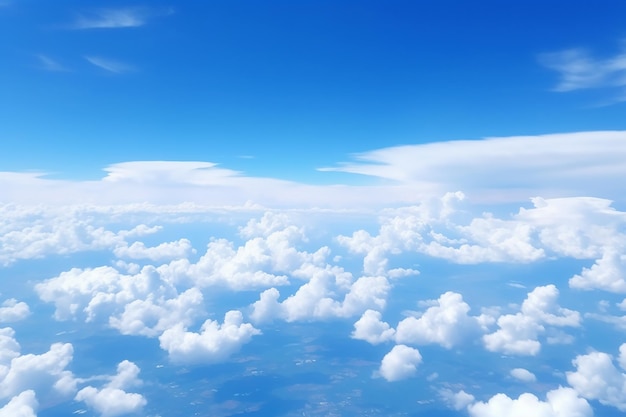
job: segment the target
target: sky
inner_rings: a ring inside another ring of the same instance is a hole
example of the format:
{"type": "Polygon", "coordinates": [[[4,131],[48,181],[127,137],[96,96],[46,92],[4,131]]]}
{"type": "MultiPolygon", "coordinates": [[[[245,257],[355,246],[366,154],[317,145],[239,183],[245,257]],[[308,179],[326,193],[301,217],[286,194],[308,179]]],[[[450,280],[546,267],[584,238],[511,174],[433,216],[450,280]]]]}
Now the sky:
{"type": "Polygon", "coordinates": [[[113,416],[257,416],[614,417],[626,412],[626,190],[621,180],[626,174],[626,4],[620,1],[399,1],[241,1],[169,2],[0,0],[0,417],[113,416]]]}

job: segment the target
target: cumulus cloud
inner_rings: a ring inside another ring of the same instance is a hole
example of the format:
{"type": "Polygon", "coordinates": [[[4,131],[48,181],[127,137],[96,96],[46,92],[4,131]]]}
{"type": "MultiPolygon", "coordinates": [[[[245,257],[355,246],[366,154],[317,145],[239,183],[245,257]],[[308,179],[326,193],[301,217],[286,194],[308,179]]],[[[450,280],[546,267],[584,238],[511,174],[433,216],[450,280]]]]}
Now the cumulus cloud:
{"type": "Polygon", "coordinates": [[[379,370],[379,374],[388,381],[396,381],[408,378],[413,376],[417,373],[417,368],[422,361],[422,357],[420,353],[417,349],[409,347],[405,345],[397,345],[392,348],[392,350],[383,357],[379,370]]]}
{"type": "Polygon", "coordinates": [[[20,354],[20,346],[14,338],[14,331],[10,328],[0,329],[0,345],[3,349],[0,365],[0,398],[10,398],[25,391],[32,390],[38,393],[38,395],[46,399],[64,397],[74,393],[77,381],[67,368],[73,357],[73,348],[71,344],[53,343],[47,352],[40,354],[20,354]]]}
{"type": "Polygon", "coordinates": [[[195,252],[189,240],[184,238],[177,241],[162,243],[154,247],[148,247],[142,242],[133,242],[130,246],[126,244],[116,247],[113,252],[118,258],[143,259],[148,259],[154,261],[159,261],[184,258],[195,252]]]}
{"type": "Polygon", "coordinates": [[[395,334],[395,330],[389,326],[389,324],[381,320],[381,313],[377,311],[368,309],[366,310],[358,321],[354,323],[354,330],[352,333],[352,338],[366,341],[372,344],[379,344],[393,339],[395,334]]]}
{"type": "Polygon", "coordinates": [[[590,268],[583,268],[581,273],[572,277],[569,282],[571,287],[585,290],[598,289],[618,293],[626,293],[626,256],[619,251],[613,248],[609,248],[605,252],[590,268]]]}
{"type": "MultiPolygon", "coordinates": [[[[621,411],[626,411],[626,375],[614,365],[613,359],[609,354],[602,352],[592,352],[585,355],[579,355],[572,361],[577,370],[573,372],[567,372],[567,381],[582,397],[592,400],[598,400],[600,403],[618,408],[621,411]]],[[[620,345],[620,354],[618,358],[618,362],[621,366],[626,363],[624,356],[626,349],[626,344],[620,345]]]]}
{"type": "Polygon", "coordinates": [[[8,299],[3,302],[0,307],[0,322],[4,323],[20,321],[30,315],[30,310],[28,305],[24,302],[19,302],[15,299],[8,299]]]}
{"type": "Polygon", "coordinates": [[[449,349],[463,340],[465,336],[479,330],[479,323],[476,318],[468,315],[470,308],[468,304],[464,302],[460,293],[446,292],[440,296],[438,300],[434,300],[435,305],[428,308],[419,318],[413,317],[408,317],[399,322],[396,331],[395,339],[398,343],[417,344],[417,345],[435,343],[449,349]]]}
{"type": "Polygon", "coordinates": [[[38,407],[38,403],[35,392],[32,390],[26,390],[15,396],[4,406],[0,410],[0,417],[37,417],[36,410],[38,407]]]}
{"type": "Polygon", "coordinates": [[[181,324],[169,328],[159,337],[161,348],[167,351],[171,360],[177,363],[213,363],[223,361],[236,352],[245,344],[249,342],[253,336],[262,333],[249,323],[244,323],[241,312],[232,310],[226,313],[222,324],[212,320],[205,321],[198,333],[189,331],[181,324]]]}
{"type": "Polygon", "coordinates": [[[262,321],[277,318],[283,319],[289,322],[293,321],[325,319],[336,317],[353,317],[362,313],[369,309],[381,310],[386,306],[387,296],[391,287],[386,277],[361,277],[351,283],[351,275],[347,276],[342,268],[328,266],[324,268],[309,268],[308,272],[312,274],[310,279],[293,294],[289,296],[283,301],[279,302],[280,293],[275,289],[264,291],[257,302],[253,303],[251,317],[255,320],[262,321]],[[343,300],[337,296],[343,293],[343,300]]]}
{"type": "Polygon", "coordinates": [[[545,326],[562,327],[579,327],[581,318],[578,312],[560,307],[557,303],[559,292],[555,285],[539,286],[529,292],[521,307],[521,311],[515,314],[502,315],[497,319],[498,331],[483,336],[483,341],[487,350],[516,355],[537,355],[541,348],[541,344],[538,339],[539,335],[545,332],[545,326]]]}
{"type": "Polygon", "coordinates": [[[526,369],[522,368],[515,368],[510,371],[510,375],[514,378],[520,381],[528,383],[537,381],[536,380],[536,376],[531,372],[526,369]]]}
{"type": "Polygon", "coordinates": [[[126,360],[118,364],[116,375],[110,378],[109,382],[99,389],[92,386],[88,386],[79,390],[75,397],[75,401],[82,401],[97,412],[103,417],[112,417],[125,414],[135,413],[141,410],[147,403],[146,399],[140,394],[136,393],[129,393],[124,390],[142,383],[138,378],[140,370],[134,363],[126,360]]]}
{"type": "Polygon", "coordinates": [[[455,410],[459,411],[464,409],[470,404],[474,402],[475,398],[473,395],[467,393],[463,390],[455,392],[449,389],[443,389],[438,392],[440,396],[449,407],[455,410]]]}
{"type": "Polygon", "coordinates": [[[534,395],[529,393],[523,393],[517,399],[513,399],[502,393],[495,395],[486,402],[477,402],[469,405],[468,409],[470,417],[516,417],[520,416],[547,417],[589,417],[593,416],[593,411],[590,405],[584,398],[580,398],[575,390],[571,388],[559,387],[559,388],[548,392],[545,401],[541,400],[534,395]]]}

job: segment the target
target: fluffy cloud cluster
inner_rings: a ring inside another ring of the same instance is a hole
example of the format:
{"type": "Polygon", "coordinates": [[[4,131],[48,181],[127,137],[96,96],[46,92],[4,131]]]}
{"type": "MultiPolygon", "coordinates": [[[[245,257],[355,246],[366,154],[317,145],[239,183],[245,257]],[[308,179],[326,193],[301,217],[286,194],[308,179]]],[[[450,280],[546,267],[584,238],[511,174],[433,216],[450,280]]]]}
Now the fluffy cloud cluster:
{"type": "Polygon", "coordinates": [[[74,400],[83,402],[100,414],[103,417],[113,417],[125,414],[138,412],[146,405],[147,401],[141,394],[133,393],[129,393],[124,390],[142,384],[138,377],[140,370],[134,363],[127,361],[123,361],[117,365],[117,374],[109,378],[109,382],[99,389],[92,386],[87,386],[78,391],[74,400]]]}
{"type": "Polygon", "coordinates": [[[159,338],[161,347],[168,352],[171,360],[178,363],[211,363],[223,361],[233,353],[239,350],[242,345],[250,341],[253,336],[262,333],[249,323],[243,323],[243,317],[240,311],[228,311],[225,316],[222,324],[212,320],[205,321],[201,328],[199,333],[187,331],[183,325],[179,324],[166,330],[159,338]]]}
{"type": "Polygon", "coordinates": [[[460,342],[468,335],[479,330],[480,324],[478,318],[467,315],[470,309],[468,304],[464,302],[460,293],[446,292],[440,296],[438,300],[419,317],[408,317],[399,322],[396,329],[395,340],[399,343],[418,344],[416,345],[435,343],[449,349],[460,342]]]}
{"type": "Polygon", "coordinates": [[[590,405],[584,398],[580,398],[575,390],[571,388],[559,387],[559,388],[548,392],[545,401],[541,400],[534,395],[529,393],[522,394],[516,399],[511,398],[504,394],[498,394],[489,399],[487,402],[477,402],[469,405],[468,409],[470,417],[523,417],[527,416],[540,417],[589,417],[593,416],[593,411],[590,405]]]}
{"type": "Polygon", "coordinates": [[[174,286],[163,280],[157,270],[151,266],[144,267],[135,275],[124,275],[116,269],[108,266],[91,269],[73,269],[36,285],[35,290],[43,301],[55,303],[55,317],[61,321],[74,317],[83,317],[88,322],[106,318],[111,326],[118,329],[125,334],[138,334],[148,336],[156,336],[166,329],[177,323],[190,324],[193,318],[199,315],[202,310],[203,298],[199,290],[192,288],[179,294],[174,286]]]}
{"type": "Polygon", "coordinates": [[[560,307],[557,303],[559,291],[553,284],[536,288],[528,294],[521,307],[519,313],[502,315],[497,319],[498,331],[483,336],[483,341],[487,350],[517,355],[536,355],[542,346],[538,339],[539,335],[545,331],[545,326],[562,327],[566,326],[575,327],[580,325],[580,316],[578,312],[560,307]]]}
{"type": "Polygon", "coordinates": [[[126,239],[143,236],[147,234],[156,232],[159,228],[153,228],[143,225],[139,225],[128,230],[113,231],[108,229],[100,222],[93,219],[94,215],[83,207],[66,207],[62,209],[56,209],[51,207],[6,205],[0,205],[0,264],[7,266],[17,261],[44,257],[54,254],[69,254],[84,251],[110,249],[127,246],[126,239]]]}
{"type": "Polygon", "coordinates": [[[567,382],[583,397],[592,400],[598,400],[603,404],[615,407],[622,411],[626,411],[626,375],[623,370],[626,370],[626,344],[620,345],[620,353],[617,359],[621,370],[614,365],[613,359],[610,355],[603,352],[592,352],[588,354],[577,356],[573,361],[576,371],[567,373],[567,382]]]}
{"type": "Polygon", "coordinates": [[[3,302],[0,307],[0,322],[3,323],[20,321],[30,315],[30,310],[28,305],[24,302],[19,302],[15,299],[11,298],[3,302]]]}

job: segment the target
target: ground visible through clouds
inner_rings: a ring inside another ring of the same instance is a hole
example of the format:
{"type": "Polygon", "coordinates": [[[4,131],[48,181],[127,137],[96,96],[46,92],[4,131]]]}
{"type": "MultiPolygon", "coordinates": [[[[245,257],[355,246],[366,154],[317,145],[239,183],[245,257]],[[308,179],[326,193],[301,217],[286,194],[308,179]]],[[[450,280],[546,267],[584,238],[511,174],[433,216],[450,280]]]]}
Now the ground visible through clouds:
{"type": "Polygon", "coordinates": [[[626,396],[613,390],[626,382],[626,347],[616,336],[615,327],[623,327],[624,260],[614,253],[623,246],[626,214],[597,199],[537,200],[522,207],[500,206],[497,213],[475,213],[460,193],[410,206],[364,215],[277,210],[246,209],[229,218],[209,207],[204,211],[183,206],[165,211],[127,206],[112,217],[88,206],[69,209],[4,206],[2,261],[2,345],[0,395],[8,401],[0,415],[19,405],[42,416],[78,415],[213,416],[341,416],[491,416],[495,409],[513,416],[516,410],[545,410],[543,416],[618,416],[626,407],[626,396]],[[584,228],[574,220],[585,218],[584,228]]]}

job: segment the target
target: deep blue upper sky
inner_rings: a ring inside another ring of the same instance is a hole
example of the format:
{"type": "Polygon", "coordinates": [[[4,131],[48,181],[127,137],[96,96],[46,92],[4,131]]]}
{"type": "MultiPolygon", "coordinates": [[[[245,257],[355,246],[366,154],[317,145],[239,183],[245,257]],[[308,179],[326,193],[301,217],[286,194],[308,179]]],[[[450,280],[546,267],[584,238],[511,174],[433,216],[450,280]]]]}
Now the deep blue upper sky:
{"type": "Polygon", "coordinates": [[[120,1],[87,2],[75,1],[5,1],[0,4],[0,113],[0,170],[46,170],[67,177],[99,177],[104,165],[131,160],[205,160],[254,175],[287,176],[318,181],[329,173],[316,173],[313,169],[347,159],[351,153],[400,144],[500,136],[626,128],[623,105],[607,87],[556,93],[560,74],[541,64],[541,55],[581,47],[600,60],[618,55],[626,35],[624,1],[480,1],[238,1],[129,3],[120,1]]]}

